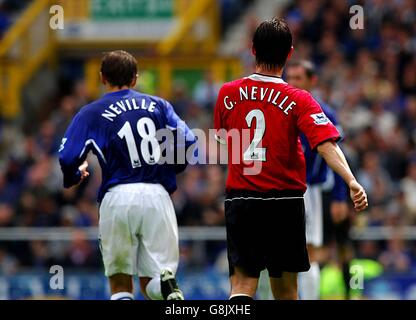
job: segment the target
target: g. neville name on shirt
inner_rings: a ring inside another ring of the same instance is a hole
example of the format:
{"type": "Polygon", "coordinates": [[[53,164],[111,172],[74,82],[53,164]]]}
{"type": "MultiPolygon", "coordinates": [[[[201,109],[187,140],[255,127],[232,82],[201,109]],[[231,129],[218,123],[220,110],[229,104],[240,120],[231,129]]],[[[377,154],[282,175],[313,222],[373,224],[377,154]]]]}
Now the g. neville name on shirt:
{"type": "MultiPolygon", "coordinates": [[[[284,114],[288,115],[290,110],[292,110],[295,105],[296,107],[296,102],[292,100],[288,100],[290,96],[280,96],[282,91],[277,91],[273,88],[268,88],[260,87],[254,86],[247,86],[243,87],[239,87],[240,101],[260,101],[269,103],[277,107],[282,110],[284,114]]],[[[225,107],[229,110],[233,109],[237,102],[230,100],[229,96],[224,96],[224,103],[225,107]]]]}

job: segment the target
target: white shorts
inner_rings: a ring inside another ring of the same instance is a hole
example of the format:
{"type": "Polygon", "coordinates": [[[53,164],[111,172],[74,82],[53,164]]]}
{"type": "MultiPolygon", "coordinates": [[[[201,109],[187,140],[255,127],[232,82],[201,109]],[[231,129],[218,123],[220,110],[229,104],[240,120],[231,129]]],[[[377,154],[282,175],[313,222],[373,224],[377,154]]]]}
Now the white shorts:
{"type": "Polygon", "coordinates": [[[317,247],[321,247],[323,243],[323,219],[322,196],[322,191],[320,185],[308,185],[307,190],[304,195],[305,208],[306,230],[306,243],[317,247]]]}
{"type": "Polygon", "coordinates": [[[100,205],[99,232],[100,248],[102,253],[106,277],[119,273],[153,278],[159,276],[162,269],[169,268],[176,274],[179,259],[178,238],[178,230],[176,217],[171,199],[167,191],[159,184],[134,183],[115,186],[106,193],[100,205]]]}

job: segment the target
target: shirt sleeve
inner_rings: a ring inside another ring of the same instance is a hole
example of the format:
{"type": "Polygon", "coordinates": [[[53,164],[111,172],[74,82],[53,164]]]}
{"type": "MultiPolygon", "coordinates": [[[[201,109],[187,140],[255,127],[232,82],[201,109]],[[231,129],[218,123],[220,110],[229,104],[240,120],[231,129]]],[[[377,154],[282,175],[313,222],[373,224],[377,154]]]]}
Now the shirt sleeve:
{"type": "Polygon", "coordinates": [[[303,100],[303,105],[299,108],[294,108],[296,111],[297,121],[297,125],[300,131],[304,133],[309,143],[312,150],[316,150],[317,146],[326,141],[332,141],[336,142],[340,139],[340,135],[338,131],[331,121],[322,110],[320,106],[314,98],[310,94],[305,92],[305,96],[303,100]]]}
{"type": "MultiPolygon", "coordinates": [[[[172,105],[168,101],[164,101],[165,105],[165,113],[167,122],[166,127],[174,132],[174,144],[175,160],[180,158],[176,156],[180,152],[186,155],[189,148],[191,148],[196,142],[196,137],[192,131],[180,117],[176,113],[172,105]]],[[[176,173],[179,173],[185,170],[185,169],[189,163],[189,159],[185,156],[182,162],[175,161],[174,169],[176,173]]],[[[198,156],[198,151],[196,148],[193,153],[194,158],[198,156]]]]}
{"type": "Polygon", "coordinates": [[[224,101],[223,87],[222,87],[219,92],[216,103],[214,111],[214,128],[216,131],[215,136],[214,136],[216,141],[222,144],[226,144],[226,135],[224,125],[222,119],[222,109],[224,104],[223,99],[224,101]]]}
{"type": "Polygon", "coordinates": [[[89,138],[88,133],[88,127],[84,117],[79,113],[74,117],[65,134],[59,149],[59,160],[64,179],[64,187],[68,188],[80,182],[81,174],[78,168],[83,162],[91,148],[92,143],[88,143],[89,138]]]}

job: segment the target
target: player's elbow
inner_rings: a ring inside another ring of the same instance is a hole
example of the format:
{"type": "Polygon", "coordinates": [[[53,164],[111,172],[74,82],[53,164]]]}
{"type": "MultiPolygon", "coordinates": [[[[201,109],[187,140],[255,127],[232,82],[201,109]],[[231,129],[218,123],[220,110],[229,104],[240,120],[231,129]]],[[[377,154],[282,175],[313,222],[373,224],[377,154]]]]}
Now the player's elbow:
{"type": "Polygon", "coordinates": [[[64,171],[66,169],[71,167],[72,165],[72,161],[67,157],[66,157],[62,154],[60,154],[59,157],[59,163],[61,167],[62,171],[64,171]]]}
{"type": "Polygon", "coordinates": [[[80,162],[79,158],[74,158],[76,157],[66,155],[64,154],[60,154],[59,157],[59,162],[62,172],[66,173],[69,172],[73,172],[77,171],[78,167],[80,163],[78,162],[80,162]]]}
{"type": "Polygon", "coordinates": [[[335,142],[331,141],[325,141],[317,146],[317,151],[324,159],[330,154],[337,148],[337,144],[335,142]]]}

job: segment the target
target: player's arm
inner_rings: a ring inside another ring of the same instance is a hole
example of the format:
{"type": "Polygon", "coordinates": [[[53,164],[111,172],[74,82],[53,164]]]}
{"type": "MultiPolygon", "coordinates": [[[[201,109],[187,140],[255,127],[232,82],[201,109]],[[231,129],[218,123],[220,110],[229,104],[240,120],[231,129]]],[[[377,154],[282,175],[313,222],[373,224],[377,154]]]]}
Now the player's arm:
{"type": "Polygon", "coordinates": [[[317,150],[332,170],[341,176],[350,189],[350,195],[355,207],[356,211],[363,211],[368,205],[367,197],[364,189],[356,180],[352,173],[345,157],[342,151],[336,143],[340,139],[340,135],[338,131],[331,121],[327,117],[317,102],[309,93],[303,92],[302,95],[303,102],[301,108],[294,108],[295,115],[297,119],[297,126],[306,136],[312,150],[317,150]]]}
{"type": "MultiPolygon", "coordinates": [[[[194,134],[190,128],[186,124],[175,112],[172,105],[168,102],[164,101],[165,105],[166,125],[167,128],[173,131],[175,137],[174,142],[175,161],[174,168],[176,174],[183,172],[186,168],[189,162],[186,156],[188,149],[192,147],[196,142],[196,138],[194,134]],[[177,154],[181,153],[185,155],[184,157],[178,157],[177,154]]],[[[194,157],[197,157],[198,150],[196,148],[193,152],[194,157]]]]}
{"type": "Polygon", "coordinates": [[[362,211],[368,206],[368,202],[366,193],[364,189],[356,180],[342,151],[336,143],[332,141],[325,141],[317,146],[317,150],[322,157],[333,171],[340,175],[350,189],[350,195],[353,202],[356,211],[362,211]]]}
{"type": "MultiPolygon", "coordinates": [[[[342,221],[346,218],[348,213],[347,197],[347,188],[346,184],[342,178],[336,173],[332,171],[331,174],[333,174],[334,179],[334,183],[333,187],[331,191],[331,196],[330,211],[332,218],[335,223],[338,223],[342,221]]],[[[341,137],[343,136],[343,131],[341,127],[338,122],[335,111],[331,109],[327,108],[323,108],[324,113],[325,112],[329,119],[337,129],[341,137]]],[[[338,141],[338,144],[342,151],[342,146],[338,141]]]]}
{"type": "Polygon", "coordinates": [[[80,184],[83,180],[89,176],[89,174],[87,170],[88,164],[85,160],[89,150],[89,144],[87,144],[88,136],[88,128],[83,118],[80,114],[77,114],[72,121],[66,132],[61,144],[59,151],[59,161],[63,175],[64,187],[67,188],[80,184]]]}

